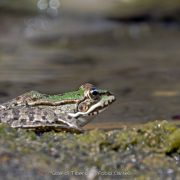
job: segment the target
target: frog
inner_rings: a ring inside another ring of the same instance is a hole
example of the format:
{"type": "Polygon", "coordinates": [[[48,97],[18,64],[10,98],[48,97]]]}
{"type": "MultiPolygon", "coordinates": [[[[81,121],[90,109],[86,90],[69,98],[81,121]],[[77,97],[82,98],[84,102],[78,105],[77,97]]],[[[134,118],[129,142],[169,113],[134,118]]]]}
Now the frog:
{"type": "Polygon", "coordinates": [[[58,132],[62,131],[71,132],[84,132],[83,127],[91,121],[95,117],[106,109],[115,101],[115,97],[110,91],[96,88],[93,84],[87,83],[83,83],[77,90],[59,94],[53,95],[44,94],[37,91],[30,91],[23,94],[11,100],[0,105],[0,123],[4,123],[9,125],[10,127],[18,129],[24,129],[31,130],[37,132],[43,132],[52,131],[58,132]]]}

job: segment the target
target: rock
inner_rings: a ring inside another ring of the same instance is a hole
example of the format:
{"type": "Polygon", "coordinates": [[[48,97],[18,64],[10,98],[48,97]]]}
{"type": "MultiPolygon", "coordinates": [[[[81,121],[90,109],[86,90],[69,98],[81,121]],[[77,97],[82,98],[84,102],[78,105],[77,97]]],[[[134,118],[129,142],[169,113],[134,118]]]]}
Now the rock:
{"type": "Polygon", "coordinates": [[[58,178],[67,179],[80,177],[83,179],[94,179],[101,178],[106,176],[106,179],[112,179],[112,177],[122,177],[130,179],[136,177],[140,179],[152,179],[156,177],[163,179],[167,177],[176,179],[180,178],[180,173],[178,165],[180,159],[178,154],[180,149],[179,140],[179,129],[174,125],[165,121],[156,121],[132,128],[124,128],[116,130],[107,131],[95,129],[90,131],[87,131],[83,134],[75,134],[62,132],[60,133],[51,132],[45,133],[39,136],[32,132],[24,130],[16,130],[4,125],[0,125],[0,162],[1,164],[0,169],[1,179],[23,179],[28,176],[31,179],[51,179],[58,178]]]}

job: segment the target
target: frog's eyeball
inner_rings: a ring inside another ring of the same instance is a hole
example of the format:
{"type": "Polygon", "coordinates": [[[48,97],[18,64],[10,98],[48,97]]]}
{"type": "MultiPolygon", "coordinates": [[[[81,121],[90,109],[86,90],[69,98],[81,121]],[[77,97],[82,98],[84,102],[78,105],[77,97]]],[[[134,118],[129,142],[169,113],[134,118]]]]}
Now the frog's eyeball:
{"type": "Polygon", "coordinates": [[[92,90],[88,92],[88,97],[93,100],[97,100],[99,97],[99,92],[95,89],[96,90],[92,90]]]}
{"type": "Polygon", "coordinates": [[[96,96],[97,94],[98,96],[98,91],[97,90],[93,90],[91,91],[92,95],[96,96]]]}

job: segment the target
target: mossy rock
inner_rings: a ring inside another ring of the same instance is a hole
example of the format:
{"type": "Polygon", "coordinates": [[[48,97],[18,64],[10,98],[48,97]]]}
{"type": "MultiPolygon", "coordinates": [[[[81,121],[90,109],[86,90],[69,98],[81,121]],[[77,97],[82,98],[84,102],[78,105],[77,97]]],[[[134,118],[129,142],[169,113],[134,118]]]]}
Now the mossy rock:
{"type": "Polygon", "coordinates": [[[180,150],[180,132],[178,127],[166,121],[155,121],[133,128],[124,128],[117,130],[105,131],[96,129],[80,134],[60,132],[62,133],[48,132],[38,136],[33,132],[19,129],[20,130],[13,129],[5,125],[0,125],[0,161],[1,165],[0,170],[2,178],[6,179],[8,175],[13,178],[14,174],[18,174],[21,178],[25,176],[25,172],[28,172],[31,178],[40,177],[48,177],[49,179],[53,179],[55,174],[59,174],[64,179],[68,175],[61,172],[69,171],[68,176],[76,176],[69,172],[74,172],[86,171],[82,177],[87,178],[92,171],[96,177],[101,177],[106,172],[121,172],[121,177],[127,176],[130,178],[136,177],[137,178],[145,178],[149,177],[153,178],[157,176],[164,178],[171,168],[172,172],[171,177],[180,177],[178,163],[178,158],[180,150]]]}

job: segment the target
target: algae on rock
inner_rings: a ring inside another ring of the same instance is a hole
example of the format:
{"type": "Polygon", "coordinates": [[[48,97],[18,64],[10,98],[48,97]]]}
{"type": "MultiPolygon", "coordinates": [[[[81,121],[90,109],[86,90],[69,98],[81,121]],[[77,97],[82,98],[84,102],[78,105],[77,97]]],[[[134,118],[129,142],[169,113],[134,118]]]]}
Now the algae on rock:
{"type": "Polygon", "coordinates": [[[92,171],[96,174],[95,177],[105,175],[101,173],[110,172],[121,172],[121,176],[136,177],[149,177],[156,177],[157,175],[163,178],[169,172],[170,168],[172,172],[171,177],[180,177],[178,162],[180,164],[180,131],[178,127],[166,121],[155,121],[133,128],[127,128],[116,130],[107,131],[94,129],[81,134],[76,134],[61,132],[62,133],[48,132],[38,136],[33,132],[19,129],[20,130],[13,129],[5,125],[0,125],[0,162],[1,164],[0,171],[4,179],[8,176],[13,178],[14,174],[18,174],[20,177],[24,177],[28,171],[30,178],[45,176],[51,179],[58,174],[64,177],[72,175],[76,177],[72,172],[84,172],[84,176],[88,176],[88,172],[92,171]],[[63,172],[67,172],[68,170],[69,174],[63,174],[63,172]]]}

